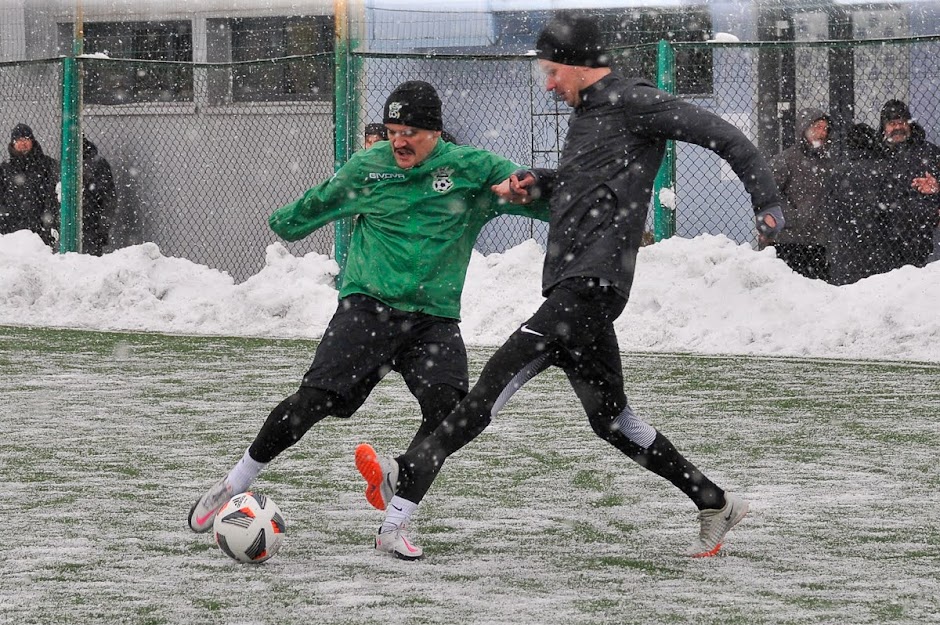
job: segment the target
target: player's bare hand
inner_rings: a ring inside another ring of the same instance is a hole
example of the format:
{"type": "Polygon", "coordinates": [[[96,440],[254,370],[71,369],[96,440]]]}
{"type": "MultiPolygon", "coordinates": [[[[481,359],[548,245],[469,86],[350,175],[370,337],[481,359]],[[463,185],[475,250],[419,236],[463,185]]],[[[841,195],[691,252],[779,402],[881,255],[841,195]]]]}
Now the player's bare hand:
{"type": "Polygon", "coordinates": [[[499,184],[491,186],[491,190],[500,198],[514,204],[526,204],[532,201],[533,197],[529,191],[529,187],[535,184],[536,180],[535,176],[529,172],[522,171],[515,172],[508,178],[499,184]]]}
{"type": "Polygon", "coordinates": [[[925,176],[916,178],[912,181],[912,187],[922,194],[932,195],[940,192],[940,185],[935,177],[929,172],[925,172],[925,176]]]}

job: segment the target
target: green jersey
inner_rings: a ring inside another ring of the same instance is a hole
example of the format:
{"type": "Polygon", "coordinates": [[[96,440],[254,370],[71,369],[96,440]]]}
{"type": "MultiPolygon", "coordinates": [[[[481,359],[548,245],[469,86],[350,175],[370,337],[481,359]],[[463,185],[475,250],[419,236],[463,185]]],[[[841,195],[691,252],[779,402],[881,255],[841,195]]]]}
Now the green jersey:
{"type": "Polygon", "coordinates": [[[484,224],[502,214],[523,215],[547,221],[549,216],[547,202],[539,201],[523,206],[502,202],[489,187],[506,179],[519,165],[483,149],[440,141],[424,161],[409,170],[398,167],[389,142],[379,142],[370,149],[359,151],[330,178],[307,191],[301,198],[275,211],[268,221],[273,231],[286,240],[297,241],[331,221],[356,216],[339,296],[362,293],[400,310],[459,319],[461,296],[473,245],[484,224]]]}

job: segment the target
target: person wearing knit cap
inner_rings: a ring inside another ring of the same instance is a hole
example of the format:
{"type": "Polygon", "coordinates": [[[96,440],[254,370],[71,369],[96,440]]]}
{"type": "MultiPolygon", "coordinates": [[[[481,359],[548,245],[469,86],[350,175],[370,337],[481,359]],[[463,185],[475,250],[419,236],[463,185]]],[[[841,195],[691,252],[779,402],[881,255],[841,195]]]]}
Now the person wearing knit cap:
{"type": "Polygon", "coordinates": [[[881,172],[886,178],[879,188],[885,195],[878,204],[886,209],[883,223],[887,223],[887,237],[888,263],[880,269],[886,271],[907,265],[923,268],[937,251],[935,241],[940,219],[940,147],[926,140],[924,128],[917,123],[907,103],[898,99],[890,99],[881,107],[880,118],[884,160],[881,172]]]}
{"type": "Polygon", "coordinates": [[[870,276],[888,272],[906,265],[923,267],[936,252],[935,235],[940,219],[940,147],[926,140],[925,131],[915,120],[907,103],[898,99],[890,99],[880,109],[878,131],[859,123],[855,128],[868,130],[873,139],[849,156],[845,164],[835,170],[830,186],[832,190],[826,202],[827,214],[832,234],[830,265],[831,282],[838,285],[849,284],[870,276]]]}
{"type": "MultiPolygon", "coordinates": [[[[188,526],[195,532],[208,532],[218,509],[233,495],[246,490],[266,465],[299,441],[311,427],[328,416],[343,418],[352,416],[386,374],[397,370],[420,405],[422,420],[412,439],[412,446],[423,440],[466,394],[469,386],[467,356],[459,326],[461,297],[474,244],[484,225],[500,215],[515,214],[548,221],[547,202],[516,205],[502,201],[491,187],[505,183],[518,164],[488,151],[442,141],[442,106],[436,91],[428,82],[411,81],[400,84],[388,97],[382,115],[389,139],[355,152],[335,174],[271,215],[268,225],[286,241],[296,241],[339,219],[355,218],[345,266],[338,281],[339,302],[298,389],[273,408],[249,446],[226,475],[203,493],[189,511],[188,526]]],[[[374,538],[377,551],[410,561],[422,557],[422,550],[410,541],[405,525],[393,521],[382,524],[374,538]]]]}
{"type": "Polygon", "coordinates": [[[553,17],[537,38],[537,63],[545,75],[546,87],[573,108],[557,169],[533,169],[516,172],[496,190],[510,203],[549,198],[551,216],[542,278],[543,304],[494,354],[466,398],[428,437],[398,457],[379,455],[371,445],[363,442],[355,452],[356,465],[372,494],[369,502],[402,522],[406,520],[394,506],[418,506],[446,460],[482,432],[517,388],[551,365],[563,368],[597,435],[642,466],[669,481],[691,499],[699,511],[699,532],[690,554],[702,558],[719,552],[728,531],[745,517],[749,505],[743,497],[724,491],[687,460],[662,433],[641,419],[630,407],[625,396],[620,352],[613,324],[627,304],[656,175],[662,162],[667,140],[686,141],[705,147],[727,160],[751,197],[760,233],[773,238],[784,225],[780,195],[766,161],[740,130],[709,111],[686,102],[639,78],[626,79],[612,72],[602,37],[593,19],[565,11],[553,17]]]}
{"type": "Polygon", "coordinates": [[[55,249],[58,241],[59,205],[56,190],[59,174],[58,162],[44,153],[30,126],[21,122],[12,129],[8,149],[9,159],[0,164],[0,234],[24,230],[29,230],[39,235],[46,244],[55,249]]]}
{"type": "Polygon", "coordinates": [[[907,140],[911,135],[911,125],[912,117],[909,107],[901,100],[893,99],[886,102],[883,106],[880,113],[880,129],[885,142],[889,144],[898,144],[907,140]]]}
{"type": "Polygon", "coordinates": [[[388,97],[385,104],[383,120],[396,162],[403,169],[411,168],[423,161],[435,147],[443,129],[442,106],[441,101],[435,89],[429,83],[422,81],[409,81],[399,85],[388,97]]]}

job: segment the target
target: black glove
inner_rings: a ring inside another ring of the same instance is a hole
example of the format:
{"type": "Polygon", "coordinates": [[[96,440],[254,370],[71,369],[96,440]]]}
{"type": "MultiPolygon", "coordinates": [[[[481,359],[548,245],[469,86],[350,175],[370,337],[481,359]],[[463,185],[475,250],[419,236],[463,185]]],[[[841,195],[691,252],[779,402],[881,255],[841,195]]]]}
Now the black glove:
{"type": "Polygon", "coordinates": [[[535,176],[535,173],[530,169],[524,168],[520,168],[511,173],[511,175],[516,177],[521,180],[528,176],[535,176]]]}
{"type": "Polygon", "coordinates": [[[759,234],[767,238],[772,238],[781,232],[785,225],[785,219],[780,205],[776,204],[772,204],[762,209],[756,216],[756,223],[759,234]]]}

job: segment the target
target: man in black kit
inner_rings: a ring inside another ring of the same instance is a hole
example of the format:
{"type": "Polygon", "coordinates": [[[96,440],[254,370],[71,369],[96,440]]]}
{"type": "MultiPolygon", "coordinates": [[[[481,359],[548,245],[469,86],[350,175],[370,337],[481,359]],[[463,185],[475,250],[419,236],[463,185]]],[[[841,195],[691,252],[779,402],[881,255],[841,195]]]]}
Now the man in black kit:
{"type": "Polygon", "coordinates": [[[729,163],[751,197],[759,232],[770,239],[785,226],[778,191],[768,164],[742,132],[714,114],[660,90],[641,78],[626,79],[611,72],[599,31],[593,20],[563,11],[551,20],[537,39],[538,64],[545,75],[547,87],[574,109],[557,170],[518,170],[497,193],[516,204],[548,196],[551,214],[542,286],[546,299],[539,309],[511,335],[486,364],[476,385],[454,410],[423,442],[397,458],[379,456],[368,443],[356,447],[356,466],[378,497],[369,498],[374,507],[387,511],[383,526],[404,526],[431,485],[445,460],[478,435],[518,388],[551,365],[562,368],[581,403],[596,434],[642,466],[669,481],[689,497],[699,510],[700,533],[689,555],[703,558],[717,554],[728,531],[743,519],[749,510],[746,499],[720,489],[679,452],[664,435],[632,413],[625,396],[620,352],[613,324],[627,303],[654,182],[668,140],[686,141],[712,150],[729,163]]]}

